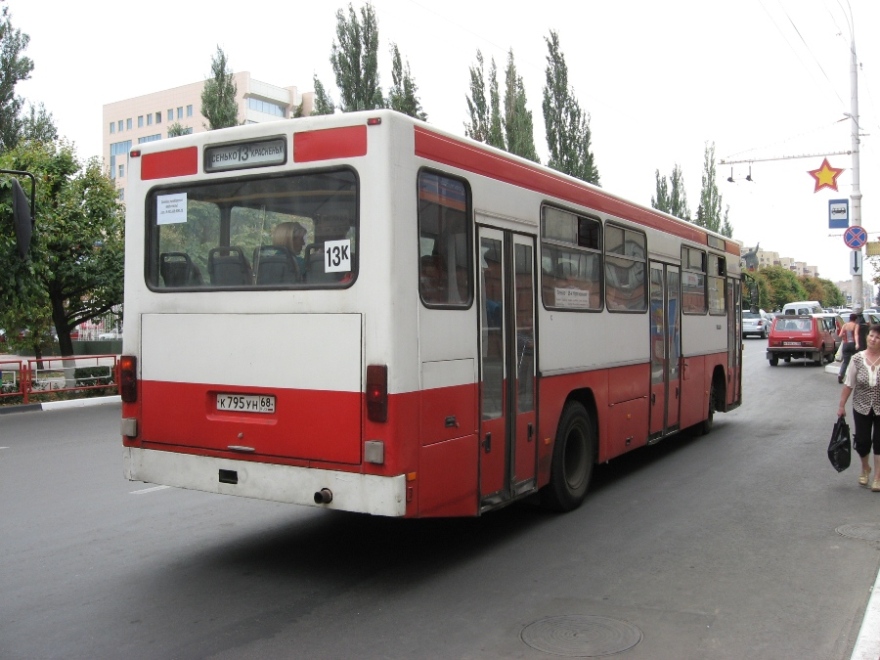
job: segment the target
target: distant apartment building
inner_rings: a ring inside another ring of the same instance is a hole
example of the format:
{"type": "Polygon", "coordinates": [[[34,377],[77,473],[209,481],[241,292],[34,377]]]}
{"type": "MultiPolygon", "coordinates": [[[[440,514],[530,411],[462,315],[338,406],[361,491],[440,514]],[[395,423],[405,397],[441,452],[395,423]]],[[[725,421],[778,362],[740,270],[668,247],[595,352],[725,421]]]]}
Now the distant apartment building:
{"type": "Polygon", "coordinates": [[[781,257],[778,252],[765,250],[761,250],[757,245],[753,248],[745,247],[742,249],[743,255],[744,267],[750,270],[760,269],[766,267],[779,266],[791,271],[799,276],[819,277],[818,268],[807,264],[789,257],[781,257]]]}
{"type": "MultiPolygon", "coordinates": [[[[207,120],[201,113],[201,96],[205,80],[170,89],[103,105],[103,133],[102,156],[109,175],[115,182],[120,199],[124,200],[129,151],[138,144],[168,138],[168,130],[179,123],[185,133],[207,132],[207,120]]],[[[314,103],[314,92],[300,93],[296,86],[278,87],[252,78],[248,72],[234,73],[239,111],[239,120],[243,123],[258,123],[292,117],[301,104],[305,115],[310,114],[314,103]]]]}

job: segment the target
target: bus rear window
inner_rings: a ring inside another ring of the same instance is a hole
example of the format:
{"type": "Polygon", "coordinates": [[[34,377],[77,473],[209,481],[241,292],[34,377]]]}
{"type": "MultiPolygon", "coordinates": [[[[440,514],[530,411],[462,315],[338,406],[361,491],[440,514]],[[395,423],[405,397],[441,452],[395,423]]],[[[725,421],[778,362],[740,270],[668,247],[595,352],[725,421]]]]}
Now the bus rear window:
{"type": "Polygon", "coordinates": [[[352,283],[357,270],[357,180],[352,170],[245,179],[225,179],[216,182],[153,190],[147,199],[147,242],[146,277],[150,287],[158,290],[251,289],[343,287],[352,283]]]}

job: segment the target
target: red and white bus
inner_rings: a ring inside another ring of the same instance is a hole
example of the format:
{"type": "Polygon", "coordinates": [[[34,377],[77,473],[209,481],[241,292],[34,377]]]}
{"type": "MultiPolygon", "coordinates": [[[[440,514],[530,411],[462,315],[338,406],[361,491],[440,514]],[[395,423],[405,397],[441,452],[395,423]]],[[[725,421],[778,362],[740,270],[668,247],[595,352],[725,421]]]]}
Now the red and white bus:
{"type": "Polygon", "coordinates": [[[124,354],[121,371],[125,475],[131,480],[254,498],[389,516],[475,516],[540,491],[544,503],[560,511],[577,507],[585,498],[593,466],[692,426],[710,429],[715,411],[729,411],[741,403],[741,294],[739,246],[731,240],[528,161],[387,110],[253,124],[139,145],[130,155],[127,200],[124,354]]]}

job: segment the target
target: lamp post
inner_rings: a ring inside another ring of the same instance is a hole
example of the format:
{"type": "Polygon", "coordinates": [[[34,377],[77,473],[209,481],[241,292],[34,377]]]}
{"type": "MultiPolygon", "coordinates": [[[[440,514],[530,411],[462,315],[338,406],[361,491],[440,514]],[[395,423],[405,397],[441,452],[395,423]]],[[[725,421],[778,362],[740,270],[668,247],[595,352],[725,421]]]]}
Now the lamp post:
{"type": "MultiPolygon", "coordinates": [[[[862,195],[860,189],[860,150],[858,96],[858,64],[856,52],[854,28],[854,19],[851,6],[847,0],[847,7],[849,11],[848,22],[851,38],[851,107],[849,115],[851,122],[852,188],[851,197],[851,218],[852,226],[861,226],[861,201],[862,195]]],[[[863,275],[860,268],[858,272],[852,274],[852,296],[853,304],[864,308],[863,275]]]]}

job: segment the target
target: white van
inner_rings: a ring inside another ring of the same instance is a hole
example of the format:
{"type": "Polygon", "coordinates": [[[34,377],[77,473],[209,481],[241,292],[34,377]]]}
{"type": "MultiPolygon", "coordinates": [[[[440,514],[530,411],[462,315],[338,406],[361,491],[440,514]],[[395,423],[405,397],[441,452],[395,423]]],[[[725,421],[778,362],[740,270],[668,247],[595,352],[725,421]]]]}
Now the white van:
{"type": "Polygon", "coordinates": [[[783,315],[800,315],[819,314],[823,313],[823,309],[818,301],[796,301],[784,305],[782,311],[783,315]]]}

